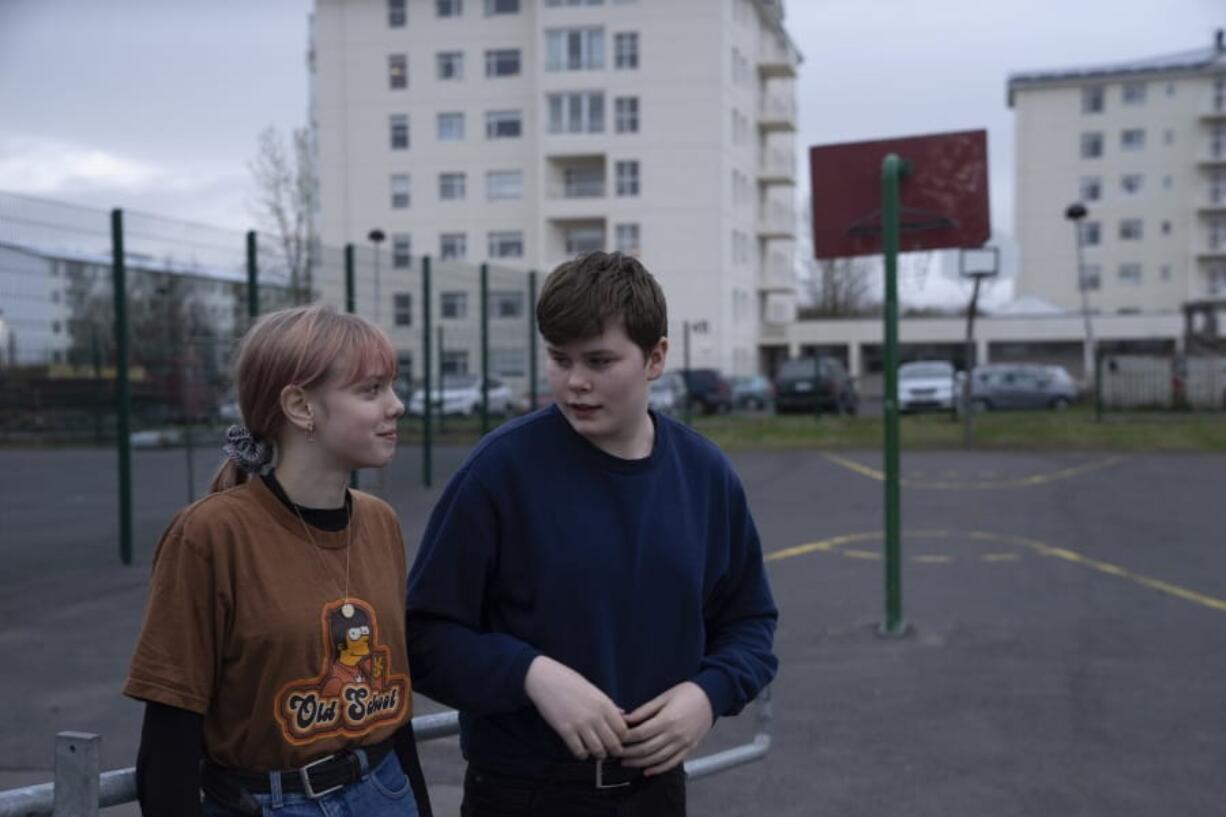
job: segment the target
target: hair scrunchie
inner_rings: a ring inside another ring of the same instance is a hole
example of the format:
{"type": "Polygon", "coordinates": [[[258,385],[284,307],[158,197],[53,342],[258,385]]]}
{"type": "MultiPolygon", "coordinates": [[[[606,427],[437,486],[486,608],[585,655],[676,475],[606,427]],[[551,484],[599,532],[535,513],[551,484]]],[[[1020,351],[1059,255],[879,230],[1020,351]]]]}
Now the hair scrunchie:
{"type": "Polygon", "coordinates": [[[234,461],[240,470],[246,473],[254,473],[259,471],[272,460],[272,446],[257,439],[244,425],[232,425],[227,429],[226,436],[227,441],[222,450],[228,458],[234,461]]]}

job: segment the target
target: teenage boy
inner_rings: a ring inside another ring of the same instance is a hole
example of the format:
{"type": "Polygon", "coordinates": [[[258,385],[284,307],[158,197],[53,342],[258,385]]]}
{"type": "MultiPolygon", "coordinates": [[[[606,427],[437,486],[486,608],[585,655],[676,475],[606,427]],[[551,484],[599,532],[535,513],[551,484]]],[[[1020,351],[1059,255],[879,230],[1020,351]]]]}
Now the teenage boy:
{"type": "Polygon", "coordinates": [[[665,298],[658,284],[637,259],[598,251],[561,265],[546,278],[537,309],[538,326],[548,345],[548,378],[555,405],[505,425],[479,443],[452,479],[435,507],[407,584],[408,649],[416,690],[460,710],[462,750],[469,764],[464,785],[463,817],[626,815],[685,815],[683,762],[719,716],[738,713],[773,678],[778,662],[771,649],[777,614],[768,585],[759,541],[741,484],[721,452],[701,435],[648,409],[649,383],[663,373],[668,346],[665,298]]]}

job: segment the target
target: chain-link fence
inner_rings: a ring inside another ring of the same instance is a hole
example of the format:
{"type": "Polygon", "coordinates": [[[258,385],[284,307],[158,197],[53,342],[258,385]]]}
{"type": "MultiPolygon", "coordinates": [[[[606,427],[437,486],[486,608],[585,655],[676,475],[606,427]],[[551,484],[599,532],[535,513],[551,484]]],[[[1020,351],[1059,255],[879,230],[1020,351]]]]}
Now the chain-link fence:
{"type": "MultiPolygon", "coordinates": [[[[413,256],[399,243],[366,242],[344,247],[308,245],[253,231],[247,233],[130,212],[110,212],[12,194],[0,194],[0,445],[94,450],[97,463],[79,469],[96,475],[81,491],[116,493],[115,468],[97,455],[119,451],[119,492],[137,483],[135,515],[165,520],[166,510],[201,495],[215,466],[224,428],[239,419],[231,368],[236,345],[256,315],[292,304],[322,302],[360,314],[382,326],[393,341],[401,368],[395,387],[407,406],[401,440],[420,449],[422,483],[433,482],[432,450],[436,443],[466,447],[504,419],[540,403],[532,395],[542,367],[533,314],[536,273],[490,264],[413,256]]],[[[130,526],[120,521],[121,539],[131,539],[130,526]]]]}

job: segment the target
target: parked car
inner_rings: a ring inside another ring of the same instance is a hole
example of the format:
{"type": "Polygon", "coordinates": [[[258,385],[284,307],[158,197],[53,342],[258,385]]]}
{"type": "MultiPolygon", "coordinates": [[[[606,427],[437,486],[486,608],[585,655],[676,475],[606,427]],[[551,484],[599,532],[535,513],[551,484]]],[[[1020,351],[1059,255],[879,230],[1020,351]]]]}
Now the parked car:
{"type": "Polygon", "coordinates": [[[1079,394],[1077,384],[1062,366],[1023,364],[993,364],[976,368],[972,374],[971,405],[974,410],[1021,409],[1046,408],[1060,410],[1068,407],[1077,401],[1079,394]]]}
{"type": "MultiPolygon", "coordinates": [[[[447,415],[473,416],[481,411],[482,399],[482,381],[480,375],[465,374],[461,375],[445,375],[439,385],[432,384],[432,405],[435,411],[447,415]]],[[[488,391],[489,413],[497,415],[506,415],[510,409],[512,398],[510,388],[496,378],[490,378],[488,391]]],[[[424,402],[424,388],[419,387],[412,393],[406,409],[410,415],[419,416],[423,414],[424,402]]]]}
{"type": "Polygon", "coordinates": [[[522,415],[551,405],[555,402],[551,388],[546,380],[539,380],[536,387],[535,403],[530,390],[526,388],[514,405],[515,410],[522,415]]]}
{"type": "Polygon", "coordinates": [[[825,356],[797,358],[786,361],[780,366],[775,378],[775,410],[777,414],[792,412],[814,412],[824,410],[855,415],[858,409],[858,396],[853,382],[840,360],[825,356]]]}
{"type": "Polygon", "coordinates": [[[764,409],[773,399],[773,387],[768,378],[761,375],[733,377],[731,383],[733,403],[736,408],[747,409],[764,409]]]}
{"type": "Polygon", "coordinates": [[[905,412],[928,409],[951,410],[955,405],[957,386],[961,381],[953,365],[947,361],[937,360],[921,360],[902,364],[898,370],[898,397],[900,411],[905,412]]]}
{"type": "Polygon", "coordinates": [[[717,369],[684,369],[678,370],[684,381],[686,398],[692,411],[699,411],[704,414],[724,413],[731,411],[733,404],[730,384],[717,369]]]}
{"type": "Polygon", "coordinates": [[[648,395],[650,408],[658,412],[670,415],[676,414],[682,410],[685,404],[686,394],[685,382],[682,376],[676,372],[666,372],[658,378],[651,382],[648,395]]]}

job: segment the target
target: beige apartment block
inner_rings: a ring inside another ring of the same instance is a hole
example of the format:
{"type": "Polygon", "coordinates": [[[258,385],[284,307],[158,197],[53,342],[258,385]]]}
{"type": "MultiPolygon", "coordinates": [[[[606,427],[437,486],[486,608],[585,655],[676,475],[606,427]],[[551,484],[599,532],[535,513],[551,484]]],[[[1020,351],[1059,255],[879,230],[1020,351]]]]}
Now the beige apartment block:
{"type": "Polygon", "coordinates": [[[1074,225],[1064,217],[1067,206],[1080,202],[1088,211],[1080,227],[1090,308],[1103,313],[1167,312],[1191,300],[1226,297],[1226,44],[1219,29],[1211,45],[1186,52],[1116,64],[1013,74],[1008,81],[1008,103],[1016,112],[1016,234],[1020,255],[1017,293],[1037,296],[1063,309],[1080,309],[1074,225]]]}
{"type": "MultiPolygon", "coordinates": [[[[485,263],[544,273],[565,259],[590,250],[622,250],[639,256],[661,281],[670,302],[670,330],[676,350],[683,322],[692,324],[692,364],[742,374],[756,371],[762,327],[790,322],[795,314],[796,69],[800,58],[784,27],[781,0],[316,0],[311,27],[311,110],[320,176],[319,233],[326,244],[365,244],[372,228],[386,232],[386,270],[429,254],[436,262],[485,263]]],[[[380,316],[404,355],[413,356],[419,334],[394,325],[391,287],[384,287],[380,316]]],[[[325,293],[339,291],[337,282],[320,282],[325,293]]],[[[524,368],[506,360],[508,377],[524,368]]]]}

